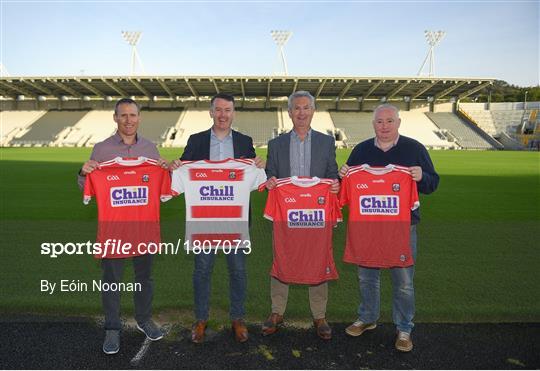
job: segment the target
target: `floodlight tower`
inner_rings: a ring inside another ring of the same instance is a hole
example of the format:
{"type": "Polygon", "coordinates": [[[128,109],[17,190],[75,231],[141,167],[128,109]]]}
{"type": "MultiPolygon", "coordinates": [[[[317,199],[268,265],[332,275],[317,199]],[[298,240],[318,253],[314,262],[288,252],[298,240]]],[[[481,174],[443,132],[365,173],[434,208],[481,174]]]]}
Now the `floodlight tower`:
{"type": "Polygon", "coordinates": [[[429,57],[430,64],[429,65],[429,77],[433,76],[434,72],[434,49],[437,44],[442,40],[446,33],[445,31],[431,31],[425,30],[424,33],[427,41],[429,45],[429,49],[427,54],[419,70],[417,75],[420,76],[423,69],[429,57]]]}
{"type": "Polygon", "coordinates": [[[128,44],[132,46],[131,61],[131,75],[135,74],[134,73],[136,60],[141,68],[144,73],[144,68],[136,48],[136,46],[143,32],[137,31],[122,31],[122,35],[125,40],[128,44]]]}
{"type": "Polygon", "coordinates": [[[287,65],[283,48],[284,46],[292,35],[292,32],[288,31],[280,30],[272,30],[271,35],[274,41],[277,45],[279,49],[279,53],[281,57],[284,69],[285,75],[286,76],[288,76],[288,72],[287,65]]]}
{"type": "Polygon", "coordinates": [[[4,63],[0,63],[0,77],[9,77],[10,75],[9,73],[3,64],[4,63]]]}

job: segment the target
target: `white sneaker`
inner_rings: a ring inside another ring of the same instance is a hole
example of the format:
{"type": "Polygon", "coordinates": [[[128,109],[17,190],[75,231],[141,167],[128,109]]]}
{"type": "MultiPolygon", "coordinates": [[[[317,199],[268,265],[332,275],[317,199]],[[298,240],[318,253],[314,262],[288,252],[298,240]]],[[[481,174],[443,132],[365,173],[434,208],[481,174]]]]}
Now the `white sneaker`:
{"type": "Polygon", "coordinates": [[[404,352],[408,352],[412,350],[413,349],[413,345],[410,334],[405,332],[399,331],[398,332],[395,344],[395,348],[399,351],[404,352]]]}
{"type": "Polygon", "coordinates": [[[367,324],[359,320],[358,320],[346,328],[345,332],[349,335],[354,337],[359,336],[366,331],[375,329],[378,325],[375,323],[371,323],[367,324]]]}

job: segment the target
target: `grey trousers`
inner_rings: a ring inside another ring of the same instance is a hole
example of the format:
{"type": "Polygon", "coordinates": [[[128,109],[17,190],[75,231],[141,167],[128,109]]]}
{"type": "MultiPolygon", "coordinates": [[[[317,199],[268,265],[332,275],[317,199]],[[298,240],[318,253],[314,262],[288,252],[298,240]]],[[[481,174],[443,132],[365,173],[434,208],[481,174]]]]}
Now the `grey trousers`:
{"type": "MultiPolygon", "coordinates": [[[[135,283],[141,283],[141,291],[134,291],[135,320],[138,324],[142,324],[150,320],[153,294],[153,281],[151,277],[151,273],[153,258],[153,254],[148,254],[132,258],[135,277],[135,283]]],[[[105,330],[120,330],[122,326],[120,316],[120,291],[102,291],[102,303],[105,316],[105,330]]],[[[110,283],[121,283],[124,269],[124,262],[129,259],[122,258],[116,259],[106,259],[102,259],[103,282],[110,283]]]]}
{"type": "MultiPolygon", "coordinates": [[[[314,319],[320,319],[325,318],[327,302],[328,300],[328,282],[325,282],[318,285],[309,285],[309,296],[310,308],[314,319]]],[[[285,311],[288,299],[289,285],[280,281],[273,277],[271,277],[271,292],[272,312],[283,315],[285,311]]]]}

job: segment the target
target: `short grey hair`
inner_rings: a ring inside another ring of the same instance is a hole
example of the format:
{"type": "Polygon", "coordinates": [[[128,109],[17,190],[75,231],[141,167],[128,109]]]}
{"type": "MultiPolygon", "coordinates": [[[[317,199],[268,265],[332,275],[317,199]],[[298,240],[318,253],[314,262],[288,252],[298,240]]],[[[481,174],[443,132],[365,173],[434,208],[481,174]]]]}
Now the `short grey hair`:
{"type": "Polygon", "coordinates": [[[397,118],[399,119],[399,108],[391,104],[385,103],[378,106],[377,106],[373,112],[373,119],[374,121],[379,111],[387,109],[389,109],[393,110],[397,118]]]}
{"type": "Polygon", "coordinates": [[[288,101],[288,110],[291,110],[293,106],[293,102],[295,98],[305,97],[309,99],[310,101],[311,108],[315,109],[315,98],[307,91],[301,90],[295,92],[289,96],[288,101]]]}

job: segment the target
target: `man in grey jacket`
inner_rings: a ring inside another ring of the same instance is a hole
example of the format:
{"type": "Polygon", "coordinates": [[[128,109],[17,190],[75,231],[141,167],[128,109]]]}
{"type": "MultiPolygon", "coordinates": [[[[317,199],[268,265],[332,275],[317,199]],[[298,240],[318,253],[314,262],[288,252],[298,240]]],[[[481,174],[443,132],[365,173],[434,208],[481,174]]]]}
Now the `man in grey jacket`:
{"type": "MultiPolygon", "coordinates": [[[[290,96],[288,102],[288,112],[293,124],[293,130],[269,141],[266,171],[268,178],[267,187],[270,191],[276,186],[277,178],[284,178],[294,176],[304,176],[335,179],[331,190],[334,194],[339,192],[338,170],[336,160],[334,138],[311,129],[311,123],[315,110],[315,99],[308,91],[297,91],[290,96]]],[[[331,329],[326,320],[326,308],[328,297],[328,282],[309,286],[309,296],[310,306],[318,336],[326,340],[331,339],[331,329]]],[[[282,322],[287,302],[289,285],[271,276],[271,290],[272,312],[261,328],[263,335],[269,335],[275,333],[282,322]]]]}

